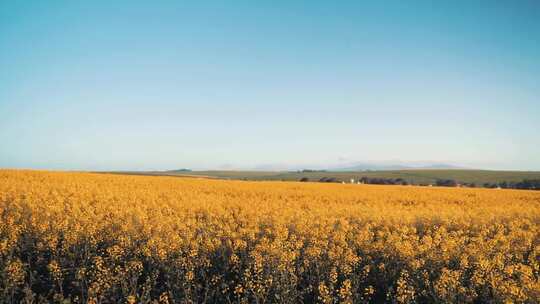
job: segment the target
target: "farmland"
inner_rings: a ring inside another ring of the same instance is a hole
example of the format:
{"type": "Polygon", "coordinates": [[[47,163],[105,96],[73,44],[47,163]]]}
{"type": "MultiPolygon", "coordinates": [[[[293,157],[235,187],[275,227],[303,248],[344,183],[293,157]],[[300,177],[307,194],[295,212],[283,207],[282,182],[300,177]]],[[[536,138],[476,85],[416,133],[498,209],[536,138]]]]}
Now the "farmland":
{"type": "Polygon", "coordinates": [[[127,303],[374,303],[386,302],[407,303],[521,302],[536,303],[540,298],[540,191],[334,184],[261,181],[244,181],[64,172],[0,170],[0,302],[127,303]]]}
{"type": "Polygon", "coordinates": [[[153,175],[199,177],[226,179],[249,180],[259,181],[264,180],[298,181],[303,178],[307,178],[311,181],[318,181],[322,178],[334,178],[339,181],[349,181],[351,178],[356,179],[363,177],[373,178],[396,179],[400,178],[411,184],[433,184],[440,179],[451,179],[461,183],[474,183],[481,187],[484,183],[517,182],[527,179],[540,179],[540,172],[536,171],[506,171],[484,170],[448,169],[430,169],[414,170],[363,171],[319,171],[307,172],[285,171],[220,171],[216,170],[204,171],[182,171],[178,170],[166,171],[145,171],[123,172],[115,172],[122,174],[153,175]]]}

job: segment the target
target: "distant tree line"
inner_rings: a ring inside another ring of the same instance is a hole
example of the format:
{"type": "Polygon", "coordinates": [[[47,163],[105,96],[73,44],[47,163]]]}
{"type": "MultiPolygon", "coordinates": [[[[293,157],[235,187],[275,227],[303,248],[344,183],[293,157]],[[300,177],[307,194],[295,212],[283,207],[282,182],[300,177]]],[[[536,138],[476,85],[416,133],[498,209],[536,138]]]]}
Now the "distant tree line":
{"type": "Polygon", "coordinates": [[[540,190],[540,179],[535,179],[533,180],[529,179],[525,179],[525,180],[518,182],[510,182],[504,181],[500,183],[485,183],[483,186],[486,188],[493,188],[514,189],[521,189],[536,190],[540,190]]]}
{"type": "MultiPolygon", "coordinates": [[[[484,183],[481,187],[488,188],[519,189],[536,190],[540,190],[540,179],[526,179],[519,182],[509,182],[505,181],[498,183],[484,183]]],[[[391,185],[408,185],[431,186],[431,184],[417,184],[409,182],[402,178],[391,178],[369,177],[363,177],[352,180],[364,184],[391,185]]],[[[477,184],[473,182],[469,183],[461,183],[452,179],[437,179],[434,185],[441,187],[464,187],[473,188],[477,187],[477,184]]],[[[323,177],[318,180],[318,182],[331,183],[341,183],[345,181],[335,177],[323,177]]],[[[307,177],[303,177],[299,180],[302,182],[307,182],[311,180],[307,177]]]]}
{"type": "Polygon", "coordinates": [[[332,177],[321,177],[323,178],[319,179],[319,182],[325,182],[329,183],[338,182],[342,182],[342,181],[336,178],[332,177]]]}
{"type": "MultiPolygon", "coordinates": [[[[370,184],[391,185],[408,185],[409,183],[405,180],[401,178],[391,179],[393,178],[378,178],[360,177],[362,178],[355,179],[353,178],[354,181],[364,184],[370,184]]],[[[318,180],[318,182],[335,183],[341,183],[345,181],[334,177],[323,177],[318,180]]],[[[299,180],[302,182],[308,182],[310,178],[304,177],[299,180]]]]}
{"type": "Polygon", "coordinates": [[[363,177],[358,180],[361,183],[368,184],[389,185],[408,185],[409,183],[405,180],[401,178],[395,178],[397,179],[389,178],[375,178],[363,177]]]}

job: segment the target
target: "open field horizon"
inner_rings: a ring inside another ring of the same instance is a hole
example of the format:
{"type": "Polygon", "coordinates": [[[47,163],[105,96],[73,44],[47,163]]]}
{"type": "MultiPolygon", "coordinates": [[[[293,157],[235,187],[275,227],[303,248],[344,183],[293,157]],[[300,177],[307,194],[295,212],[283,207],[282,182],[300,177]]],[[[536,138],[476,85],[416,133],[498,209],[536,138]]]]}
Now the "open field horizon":
{"type": "Polygon", "coordinates": [[[353,178],[356,182],[363,177],[373,178],[396,179],[402,179],[410,184],[420,185],[435,184],[437,180],[452,179],[459,183],[474,183],[479,187],[486,183],[495,184],[503,182],[519,182],[523,180],[540,180],[540,171],[515,171],[464,169],[409,169],[405,170],[378,170],[356,171],[328,171],[324,170],[294,171],[262,171],[252,170],[248,171],[236,170],[196,170],[192,171],[178,170],[154,171],[101,171],[103,173],[145,175],[164,176],[197,177],[245,180],[266,180],[299,181],[306,177],[308,182],[317,182],[324,178],[334,178],[339,182],[343,181],[347,183],[353,178]]]}
{"type": "Polygon", "coordinates": [[[505,303],[540,304],[540,0],[495,1],[489,0],[435,1],[431,0],[147,1],[0,0],[0,304],[259,304],[284,303],[357,304],[505,303]]]}

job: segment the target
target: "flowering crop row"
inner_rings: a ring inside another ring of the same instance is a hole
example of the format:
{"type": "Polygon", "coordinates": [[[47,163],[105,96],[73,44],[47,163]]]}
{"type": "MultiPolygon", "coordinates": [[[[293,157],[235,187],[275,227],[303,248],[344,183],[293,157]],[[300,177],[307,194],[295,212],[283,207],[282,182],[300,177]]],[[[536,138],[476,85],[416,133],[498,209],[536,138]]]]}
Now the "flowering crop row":
{"type": "Polygon", "coordinates": [[[515,302],[538,303],[540,296],[540,192],[508,190],[429,188],[405,186],[346,185],[284,182],[244,182],[181,178],[108,175],[103,174],[0,170],[0,302],[125,303],[361,303],[386,302],[409,303],[515,302]]]}

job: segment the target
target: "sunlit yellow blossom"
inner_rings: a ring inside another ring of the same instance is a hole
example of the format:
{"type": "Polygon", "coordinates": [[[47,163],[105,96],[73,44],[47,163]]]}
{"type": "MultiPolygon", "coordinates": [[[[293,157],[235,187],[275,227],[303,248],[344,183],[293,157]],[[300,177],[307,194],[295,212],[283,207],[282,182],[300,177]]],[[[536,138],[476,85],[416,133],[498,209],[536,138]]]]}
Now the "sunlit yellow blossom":
{"type": "Polygon", "coordinates": [[[508,190],[436,188],[280,182],[254,182],[76,173],[0,170],[0,302],[127,303],[364,303],[385,301],[395,303],[533,303],[540,298],[540,192],[508,190]]]}

